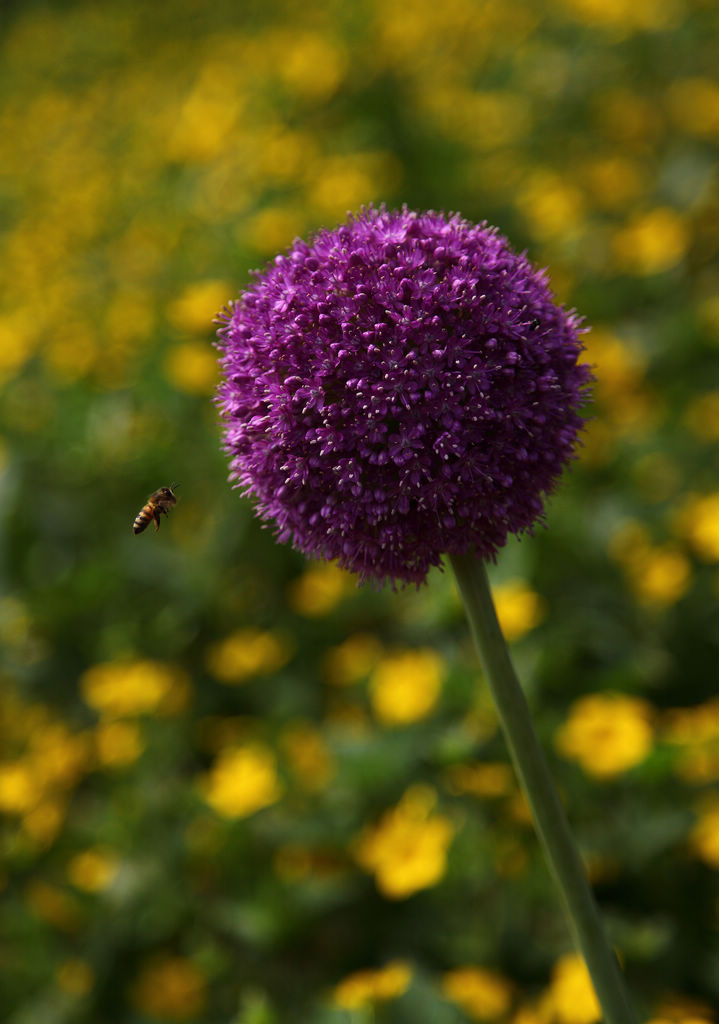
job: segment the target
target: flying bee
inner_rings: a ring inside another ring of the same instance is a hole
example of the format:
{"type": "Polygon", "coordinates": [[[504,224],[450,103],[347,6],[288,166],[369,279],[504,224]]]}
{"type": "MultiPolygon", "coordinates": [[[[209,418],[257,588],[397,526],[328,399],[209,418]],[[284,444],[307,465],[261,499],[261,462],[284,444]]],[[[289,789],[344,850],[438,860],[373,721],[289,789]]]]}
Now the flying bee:
{"type": "Polygon", "coordinates": [[[178,502],[172,488],[178,486],[174,483],[171,487],[162,487],[151,494],[147,501],[134,520],[133,529],[134,534],[138,534],[144,531],[154,518],[155,524],[155,532],[159,531],[161,514],[167,515],[169,509],[178,502]]]}

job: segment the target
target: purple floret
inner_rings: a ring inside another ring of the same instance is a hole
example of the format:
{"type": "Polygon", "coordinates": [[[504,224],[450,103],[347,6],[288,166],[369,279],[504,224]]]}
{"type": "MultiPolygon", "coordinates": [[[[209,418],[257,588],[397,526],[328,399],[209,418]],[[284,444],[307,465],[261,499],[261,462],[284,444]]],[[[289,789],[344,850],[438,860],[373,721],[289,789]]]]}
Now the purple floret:
{"type": "Polygon", "coordinates": [[[444,553],[463,553],[473,546],[481,557],[493,558],[509,534],[530,530],[577,444],[591,372],[579,359],[578,317],[555,303],[546,279],[493,228],[442,214],[369,208],[333,231],[320,231],[309,243],[299,240],[257,276],[252,286],[220,317],[219,341],[223,379],[219,393],[232,481],[256,499],[258,515],[277,524],[277,537],[310,556],[333,559],[363,579],[421,582],[444,553]]]}

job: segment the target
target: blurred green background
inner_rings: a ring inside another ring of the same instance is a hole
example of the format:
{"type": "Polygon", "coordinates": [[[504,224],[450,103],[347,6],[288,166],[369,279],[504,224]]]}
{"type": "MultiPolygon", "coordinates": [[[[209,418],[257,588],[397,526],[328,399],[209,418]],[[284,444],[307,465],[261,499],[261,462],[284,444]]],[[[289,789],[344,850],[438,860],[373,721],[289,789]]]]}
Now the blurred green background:
{"type": "Polygon", "coordinates": [[[713,0],[411,0],[119,3],[17,0],[4,8],[0,62],[0,206],[3,218],[0,342],[0,815],[0,1019],[17,1024],[356,1022],[590,1024],[598,1015],[510,769],[449,572],[419,591],[359,591],[351,577],[278,546],[227,481],[214,405],[213,316],[279,248],[371,201],[448,210],[494,223],[550,273],[557,295],[588,318],[588,354],[597,371],[596,401],[584,448],[549,507],[547,531],[507,547],[493,573],[499,611],[609,927],[646,1020],[712,1022],[719,1003],[719,362],[718,9],[713,0]],[[130,524],[151,490],[177,481],[180,501],[160,530],[133,537],[130,524]]]}

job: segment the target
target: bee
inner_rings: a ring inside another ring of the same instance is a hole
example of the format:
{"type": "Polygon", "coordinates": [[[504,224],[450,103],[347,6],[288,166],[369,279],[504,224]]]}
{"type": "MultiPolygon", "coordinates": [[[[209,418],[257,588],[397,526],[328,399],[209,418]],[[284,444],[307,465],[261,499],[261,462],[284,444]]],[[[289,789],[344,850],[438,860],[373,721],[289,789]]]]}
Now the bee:
{"type": "Polygon", "coordinates": [[[155,532],[159,531],[161,514],[167,515],[169,509],[178,502],[172,488],[178,486],[174,483],[171,487],[162,487],[151,494],[147,501],[134,520],[133,529],[134,534],[138,534],[144,531],[154,518],[155,524],[155,532]]]}

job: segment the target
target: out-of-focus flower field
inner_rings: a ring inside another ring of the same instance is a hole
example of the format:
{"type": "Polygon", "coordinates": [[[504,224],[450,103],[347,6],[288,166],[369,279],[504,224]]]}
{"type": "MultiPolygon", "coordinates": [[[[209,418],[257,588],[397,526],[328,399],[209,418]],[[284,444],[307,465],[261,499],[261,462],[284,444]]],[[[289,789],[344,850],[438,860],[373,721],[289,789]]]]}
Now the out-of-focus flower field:
{"type": "Polygon", "coordinates": [[[3,216],[0,340],[0,816],[0,1018],[13,1024],[257,1024],[353,1022],[591,1024],[599,1016],[506,756],[450,574],[434,572],[426,589],[376,592],[326,564],[309,564],[260,528],[248,503],[229,487],[212,397],[216,382],[212,317],[279,248],[369,202],[449,210],[494,223],[550,273],[557,295],[586,316],[597,394],[582,454],[549,506],[546,531],[507,547],[493,571],[498,608],[600,903],[644,1020],[715,1022],[719,1003],[719,443],[719,8],[710,0],[411,0],[107,3],[18,0],[5,6],[0,63],[0,206],[3,216]],[[179,502],[159,531],[133,536],[130,525],[150,491],[177,481],[179,502]]]}

